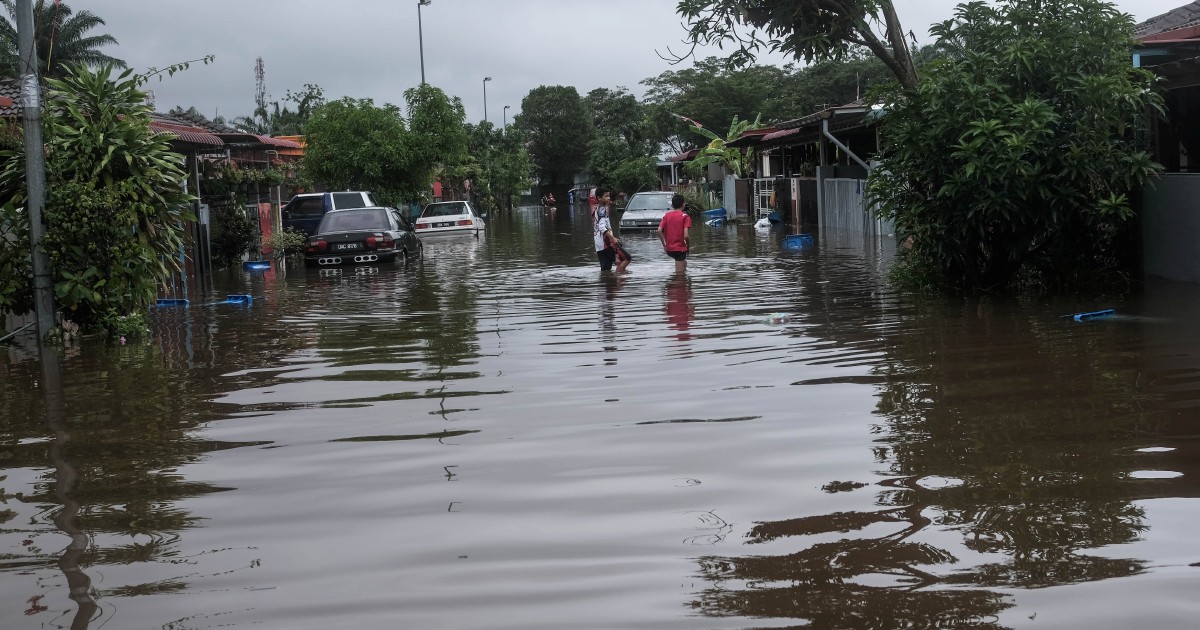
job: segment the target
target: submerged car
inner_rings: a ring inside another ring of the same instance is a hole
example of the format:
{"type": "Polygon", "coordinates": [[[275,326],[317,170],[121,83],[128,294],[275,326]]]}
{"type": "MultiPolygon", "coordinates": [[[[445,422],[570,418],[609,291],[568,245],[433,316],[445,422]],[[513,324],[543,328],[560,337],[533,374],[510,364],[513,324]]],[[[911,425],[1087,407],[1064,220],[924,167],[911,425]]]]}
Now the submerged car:
{"type": "Polygon", "coordinates": [[[295,195],[281,210],[283,227],[297,230],[308,236],[315,234],[322,219],[327,211],[351,208],[374,207],[380,206],[367,191],[341,191],[340,192],[304,193],[295,195]]]}
{"type": "Polygon", "coordinates": [[[477,233],[486,227],[484,220],[469,202],[465,201],[434,202],[426,206],[416,221],[416,233],[422,236],[461,233],[477,233]]]}
{"type": "Polygon", "coordinates": [[[629,200],[619,222],[619,228],[623,230],[630,229],[657,229],[662,219],[671,208],[671,200],[674,192],[640,192],[633,195],[629,200]]]}
{"type": "Polygon", "coordinates": [[[405,263],[411,258],[419,258],[423,251],[423,246],[412,225],[397,209],[384,207],[367,207],[342,210],[332,210],[326,213],[314,235],[310,237],[304,251],[305,265],[309,267],[330,267],[349,264],[365,264],[387,262],[398,260],[405,263]]]}

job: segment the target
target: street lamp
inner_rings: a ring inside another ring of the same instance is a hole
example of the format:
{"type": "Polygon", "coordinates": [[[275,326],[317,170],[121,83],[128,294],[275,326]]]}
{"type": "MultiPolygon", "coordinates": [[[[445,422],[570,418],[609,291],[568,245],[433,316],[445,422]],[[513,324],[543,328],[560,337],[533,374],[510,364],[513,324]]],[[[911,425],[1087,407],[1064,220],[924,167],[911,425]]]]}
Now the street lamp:
{"type": "Polygon", "coordinates": [[[506,129],[507,123],[507,117],[506,115],[507,111],[510,107],[509,105],[505,105],[502,112],[503,116],[503,129],[506,129]]]}
{"type": "Polygon", "coordinates": [[[419,43],[421,72],[421,82],[423,86],[425,83],[425,75],[423,55],[423,38],[421,18],[421,6],[429,5],[432,0],[418,0],[418,17],[419,43]]]}
{"type": "Polygon", "coordinates": [[[484,116],[484,122],[487,122],[488,117],[487,114],[486,84],[486,83],[492,80],[490,76],[483,78],[483,94],[484,116]]]}

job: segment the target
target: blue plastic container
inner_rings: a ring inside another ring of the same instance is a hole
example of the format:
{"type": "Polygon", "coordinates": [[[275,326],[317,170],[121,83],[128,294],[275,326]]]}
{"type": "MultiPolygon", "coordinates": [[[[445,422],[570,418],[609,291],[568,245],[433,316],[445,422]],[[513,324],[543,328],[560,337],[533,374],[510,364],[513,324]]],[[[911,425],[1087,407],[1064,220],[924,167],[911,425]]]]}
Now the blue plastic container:
{"type": "Polygon", "coordinates": [[[782,243],[785,250],[797,250],[811,248],[814,244],[814,239],[812,234],[804,233],[787,235],[782,243]]]}
{"type": "Polygon", "coordinates": [[[233,304],[243,304],[247,305],[251,304],[253,299],[251,295],[239,294],[231,294],[227,296],[226,302],[233,304]]]}
{"type": "Polygon", "coordinates": [[[704,222],[706,226],[714,228],[722,228],[725,224],[725,217],[716,217],[714,218],[709,218],[704,222]]]}
{"type": "Polygon", "coordinates": [[[727,211],[723,208],[715,208],[709,210],[703,211],[702,215],[705,221],[718,218],[723,220],[727,218],[727,211]]]}
{"type": "Polygon", "coordinates": [[[189,305],[189,300],[180,298],[161,298],[156,300],[156,306],[160,307],[181,306],[185,307],[189,305]]]}
{"type": "Polygon", "coordinates": [[[261,270],[267,270],[271,269],[271,262],[268,260],[257,260],[253,261],[243,261],[243,269],[248,271],[261,270]]]}

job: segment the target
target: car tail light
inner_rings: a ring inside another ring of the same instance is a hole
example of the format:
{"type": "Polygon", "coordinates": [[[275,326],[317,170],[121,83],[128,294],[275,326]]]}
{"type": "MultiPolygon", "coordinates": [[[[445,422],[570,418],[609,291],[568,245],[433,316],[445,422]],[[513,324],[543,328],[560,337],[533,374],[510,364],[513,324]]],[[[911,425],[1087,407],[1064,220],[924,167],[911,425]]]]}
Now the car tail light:
{"type": "Polygon", "coordinates": [[[324,239],[320,239],[314,242],[310,242],[305,249],[306,253],[313,253],[326,251],[328,247],[328,243],[324,239]]]}
{"type": "Polygon", "coordinates": [[[472,221],[469,219],[461,219],[456,222],[457,227],[458,226],[468,226],[472,225],[472,221]]]}
{"type": "Polygon", "coordinates": [[[366,247],[369,249],[376,249],[377,247],[376,236],[370,236],[366,238],[366,247]]]}
{"type": "Polygon", "coordinates": [[[381,238],[380,245],[382,248],[389,249],[394,246],[394,239],[386,235],[381,238]]]}
{"type": "Polygon", "coordinates": [[[425,229],[429,228],[430,224],[428,223],[419,222],[417,223],[416,224],[416,229],[425,229]]]}

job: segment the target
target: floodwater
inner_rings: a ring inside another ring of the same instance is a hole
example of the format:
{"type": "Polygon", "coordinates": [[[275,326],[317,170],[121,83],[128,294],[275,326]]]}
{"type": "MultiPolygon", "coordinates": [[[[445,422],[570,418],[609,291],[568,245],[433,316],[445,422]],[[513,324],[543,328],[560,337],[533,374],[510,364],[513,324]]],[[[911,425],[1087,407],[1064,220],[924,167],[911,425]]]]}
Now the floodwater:
{"type": "Polygon", "coordinates": [[[423,263],[412,268],[221,273],[185,307],[156,310],[153,341],[112,346],[86,341],[43,364],[27,343],[0,347],[0,628],[583,629],[1196,628],[1200,617],[1200,412],[1200,289],[1154,282],[1139,296],[1020,302],[906,297],[881,282],[889,255],[848,236],[824,236],[811,251],[781,252],[782,235],[739,226],[699,230],[687,277],[679,278],[651,235],[625,235],[634,260],[626,277],[603,277],[594,262],[587,214],[527,208],[493,217],[486,236],[428,239],[423,263]],[[1115,317],[1077,322],[1062,315],[1114,307],[1115,317]],[[230,292],[254,296],[251,306],[218,303],[230,292]]]}

